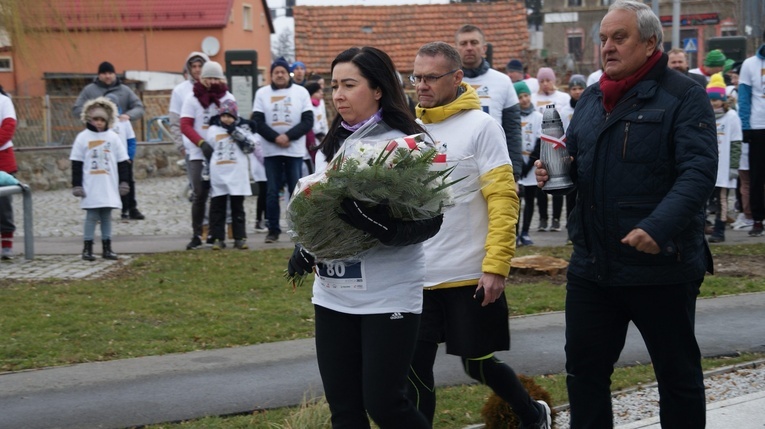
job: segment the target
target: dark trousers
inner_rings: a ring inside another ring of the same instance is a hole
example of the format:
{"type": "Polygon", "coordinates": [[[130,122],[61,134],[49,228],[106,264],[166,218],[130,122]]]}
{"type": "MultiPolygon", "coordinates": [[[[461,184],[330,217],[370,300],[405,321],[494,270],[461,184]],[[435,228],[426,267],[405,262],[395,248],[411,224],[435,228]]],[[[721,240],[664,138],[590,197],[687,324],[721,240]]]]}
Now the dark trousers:
{"type": "MultiPolygon", "coordinates": [[[[548,203],[547,194],[542,191],[538,195],[538,207],[539,211],[540,219],[548,219],[548,203]]],[[[563,203],[563,196],[556,195],[552,197],[552,204],[553,208],[552,219],[559,219],[561,218],[563,203]]]]}
{"type": "Polygon", "coordinates": [[[702,280],[670,285],[648,286],[603,286],[569,274],[566,301],[566,361],[567,383],[571,412],[571,429],[591,428],[604,429],[613,428],[610,387],[610,376],[624,346],[629,322],[633,322],[640,332],[650,355],[658,383],[661,424],[663,428],[684,429],[696,429],[705,427],[705,396],[700,352],[694,333],[696,299],[702,280]]]}
{"type": "Polygon", "coordinates": [[[539,188],[535,186],[525,186],[524,193],[524,199],[523,216],[521,233],[528,233],[532,220],[535,207],[534,206],[534,202],[537,197],[542,198],[547,198],[546,194],[539,188]]]}
{"type": "Polygon", "coordinates": [[[279,193],[282,187],[283,180],[286,178],[286,183],[288,190],[288,195],[284,198],[289,199],[302,173],[302,158],[297,157],[279,156],[264,157],[264,165],[266,170],[267,182],[266,213],[266,217],[269,223],[269,233],[282,233],[279,224],[280,216],[279,193]]]}
{"type": "Polygon", "coordinates": [[[331,410],[333,429],[369,429],[370,425],[367,413],[381,429],[427,429],[431,428],[426,419],[405,396],[407,377],[418,333],[420,315],[407,313],[385,314],[356,315],[337,312],[320,306],[315,306],[316,347],[318,363],[326,398],[331,410]]]}
{"type": "Polygon", "coordinates": [[[191,212],[193,234],[205,240],[208,237],[202,237],[202,231],[206,213],[206,208],[210,187],[209,181],[202,181],[202,172],[205,161],[199,160],[192,160],[187,163],[187,167],[192,188],[193,198],[191,212]]]}
{"type": "Polygon", "coordinates": [[[750,202],[752,217],[755,221],[763,221],[765,218],[765,130],[751,130],[752,137],[749,146],[750,202]]]}
{"type": "Polygon", "coordinates": [[[267,186],[267,182],[263,181],[259,182],[256,182],[258,187],[258,194],[256,202],[256,222],[264,219],[266,211],[266,202],[267,186]]]}
{"type": "Polygon", "coordinates": [[[0,232],[5,233],[13,233],[16,228],[14,222],[14,216],[12,204],[12,198],[14,198],[10,195],[0,197],[0,232]]]}
{"type": "Polygon", "coordinates": [[[130,188],[128,194],[121,196],[122,206],[122,212],[128,214],[131,210],[135,210],[137,207],[137,203],[135,197],[135,184],[133,170],[133,163],[129,161],[127,170],[128,172],[128,176],[129,177],[125,178],[130,188]]]}
{"type": "Polygon", "coordinates": [[[226,221],[227,203],[230,199],[231,216],[231,220],[233,236],[234,240],[242,240],[246,238],[245,216],[244,203],[244,196],[236,196],[223,195],[211,198],[209,220],[210,236],[214,239],[225,241],[226,235],[226,221]]]}

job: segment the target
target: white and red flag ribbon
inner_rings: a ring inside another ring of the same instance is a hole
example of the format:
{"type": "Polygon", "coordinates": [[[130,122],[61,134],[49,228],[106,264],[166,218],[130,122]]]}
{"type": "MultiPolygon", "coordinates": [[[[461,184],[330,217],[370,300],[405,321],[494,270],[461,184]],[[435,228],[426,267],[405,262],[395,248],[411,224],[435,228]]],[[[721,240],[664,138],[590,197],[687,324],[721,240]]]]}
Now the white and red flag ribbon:
{"type": "Polygon", "coordinates": [[[566,146],[566,139],[564,136],[561,140],[561,138],[553,137],[548,135],[542,134],[541,137],[540,137],[542,141],[549,143],[553,145],[553,149],[565,148],[566,146]]]}

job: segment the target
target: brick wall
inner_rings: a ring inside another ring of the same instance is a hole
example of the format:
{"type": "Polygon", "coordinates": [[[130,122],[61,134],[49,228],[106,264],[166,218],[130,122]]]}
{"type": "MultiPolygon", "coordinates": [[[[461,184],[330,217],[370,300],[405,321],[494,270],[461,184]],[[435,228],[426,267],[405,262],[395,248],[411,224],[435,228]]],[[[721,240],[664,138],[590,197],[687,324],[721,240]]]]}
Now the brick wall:
{"type": "MultiPolygon", "coordinates": [[[[34,190],[47,190],[67,188],[71,187],[71,162],[69,158],[72,145],[42,148],[20,148],[14,149],[19,170],[15,175],[20,181],[27,184],[34,190]]],[[[177,162],[182,159],[172,143],[138,143],[134,165],[134,175],[136,181],[151,177],[171,177],[185,175],[185,171],[177,162]]]]}

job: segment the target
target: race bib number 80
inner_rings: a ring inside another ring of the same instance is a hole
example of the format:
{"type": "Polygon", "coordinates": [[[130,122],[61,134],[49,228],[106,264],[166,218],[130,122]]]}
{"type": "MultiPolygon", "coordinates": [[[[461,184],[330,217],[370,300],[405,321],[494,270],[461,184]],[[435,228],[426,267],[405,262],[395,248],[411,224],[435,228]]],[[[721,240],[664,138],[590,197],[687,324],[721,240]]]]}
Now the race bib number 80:
{"type": "Polygon", "coordinates": [[[366,290],[366,286],[363,274],[364,270],[363,261],[351,263],[347,263],[339,261],[328,263],[319,263],[317,267],[319,281],[323,287],[330,289],[366,290]]]}

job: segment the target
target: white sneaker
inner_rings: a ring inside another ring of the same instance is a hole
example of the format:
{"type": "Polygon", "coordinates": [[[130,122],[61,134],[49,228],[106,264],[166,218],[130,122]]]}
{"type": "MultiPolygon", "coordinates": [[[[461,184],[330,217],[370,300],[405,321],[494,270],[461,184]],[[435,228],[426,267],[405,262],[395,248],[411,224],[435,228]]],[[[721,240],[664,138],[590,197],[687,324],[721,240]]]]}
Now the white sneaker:
{"type": "Polygon", "coordinates": [[[738,220],[731,225],[734,230],[750,230],[754,223],[753,219],[744,219],[739,222],[738,220]]]}
{"type": "Polygon", "coordinates": [[[13,258],[14,254],[12,248],[3,248],[0,252],[0,259],[5,260],[9,260],[13,258]]]}
{"type": "Polygon", "coordinates": [[[530,426],[519,425],[521,429],[551,429],[552,427],[551,409],[545,401],[541,400],[536,400],[537,407],[540,412],[540,416],[537,422],[530,426]]]}

